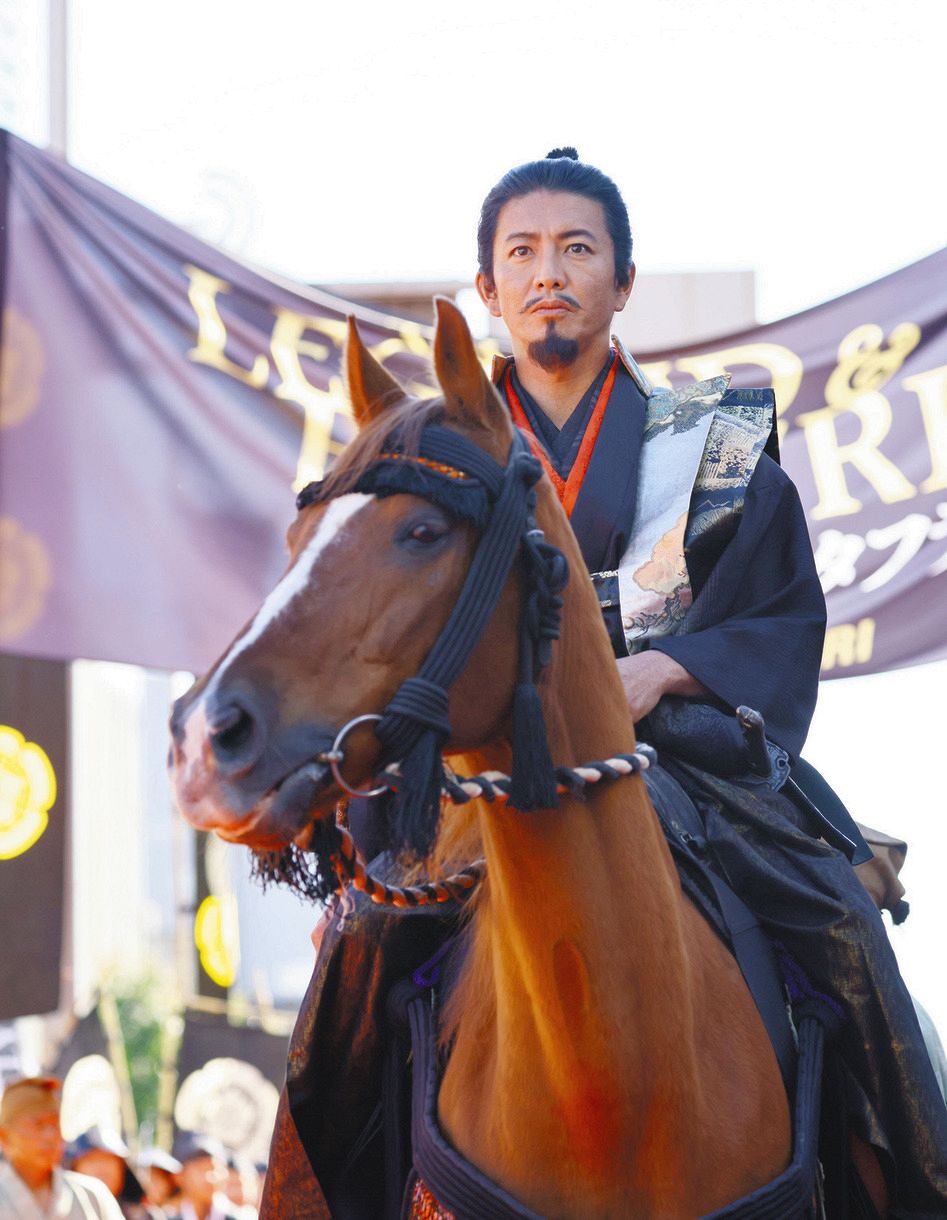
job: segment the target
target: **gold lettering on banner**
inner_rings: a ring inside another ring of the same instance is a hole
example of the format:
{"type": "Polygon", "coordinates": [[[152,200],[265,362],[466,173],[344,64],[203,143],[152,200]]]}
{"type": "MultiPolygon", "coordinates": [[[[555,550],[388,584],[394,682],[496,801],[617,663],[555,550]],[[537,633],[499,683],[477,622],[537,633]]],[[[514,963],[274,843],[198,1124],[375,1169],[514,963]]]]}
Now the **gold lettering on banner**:
{"type": "Polygon", "coordinates": [[[810,514],[815,520],[854,514],[860,510],[863,503],[849,492],[845,472],[846,465],[852,465],[873,488],[883,503],[889,504],[913,498],[918,492],[896,465],[881,452],[880,446],[890,431],[893,417],[889,401],[880,391],[920,340],[920,330],[914,323],[902,323],[891,332],[888,349],[882,349],[883,335],[881,327],[870,323],[853,329],[839,344],[837,366],[826,382],[826,407],[797,416],[796,422],[803,430],[820,499],[810,514]],[[859,437],[849,442],[840,442],[836,424],[841,412],[853,413],[860,425],[859,437]]]}
{"type": "Polygon", "coordinates": [[[867,617],[856,622],[836,625],[827,629],[825,637],[821,667],[823,673],[838,667],[845,668],[867,663],[872,659],[876,624],[873,618],[867,617]]]}
{"type": "Polygon", "coordinates": [[[928,442],[931,459],[931,474],[920,486],[920,491],[925,493],[947,489],[947,364],[940,367],[905,378],[902,383],[903,388],[917,395],[928,442]]]}
{"type": "Polygon", "coordinates": [[[304,420],[303,435],[297,462],[297,468],[292,487],[296,493],[309,483],[323,478],[326,473],[329,457],[340,453],[355,432],[355,424],[352,418],[348,398],[341,377],[331,375],[326,392],[313,387],[304,404],[304,420]],[[341,434],[334,437],[333,430],[341,434]]]}
{"type": "Polygon", "coordinates": [[[838,351],[838,364],[826,383],[825,392],[827,404],[845,409],[849,400],[870,392],[879,391],[899,370],[907,356],[917,347],[921,337],[920,327],[913,323],[902,323],[894,327],[889,337],[887,349],[882,347],[884,336],[882,328],[875,324],[867,324],[857,327],[842,339],[838,351]]]}
{"type": "Polygon", "coordinates": [[[332,395],[309,382],[302,368],[301,357],[305,356],[319,364],[327,364],[333,356],[337,368],[341,363],[341,350],[347,331],[346,324],[342,320],[315,315],[306,315],[281,307],[275,307],[276,321],[273,328],[270,344],[273,361],[281,379],[273,392],[280,399],[296,402],[305,409],[308,418],[310,411],[316,412],[330,433],[333,420],[328,414],[328,400],[332,395]],[[306,337],[319,334],[330,341],[331,347],[319,338],[306,337]]]}
{"type": "MultiPolygon", "coordinates": [[[[367,350],[383,365],[392,357],[407,353],[430,363],[432,359],[432,345],[419,324],[408,321],[398,324],[398,334],[385,338],[367,350]]],[[[405,389],[415,397],[425,399],[437,396],[440,391],[430,382],[415,379],[405,384],[405,389]]]]}
{"type": "Polygon", "coordinates": [[[761,342],[746,344],[679,359],[676,363],[677,370],[692,375],[697,381],[725,374],[733,366],[759,366],[769,371],[776,400],[776,415],[780,425],[779,434],[781,440],[785,429],[780,418],[795,400],[801,383],[804,369],[801,359],[790,349],[779,344],[761,342]]]}
{"type": "Polygon", "coordinates": [[[370,347],[369,351],[379,363],[383,363],[392,356],[407,352],[425,359],[430,359],[432,350],[430,342],[423,333],[419,324],[409,322],[399,324],[397,335],[393,335],[370,347]]]}
{"type": "Polygon", "coordinates": [[[347,430],[343,439],[333,438],[338,416],[351,416],[341,377],[334,375],[329,377],[326,390],[314,385],[305,375],[301,361],[304,356],[322,365],[332,361],[337,368],[341,365],[342,349],[347,333],[346,323],[340,319],[304,314],[281,307],[274,307],[276,319],[272,332],[270,347],[274,364],[281,379],[273,392],[276,397],[297,403],[304,410],[304,426],[293,489],[297,491],[311,481],[321,479],[326,472],[329,456],[339,452],[351,435],[347,430]]]}
{"type": "Polygon", "coordinates": [[[266,356],[260,353],[256,356],[250,369],[243,368],[225,354],[227,331],[217,305],[217,295],[230,292],[230,285],[225,281],[189,263],[183,267],[189,281],[188,298],[198,319],[197,345],[188,352],[188,359],[216,369],[256,389],[262,389],[266,384],[269,373],[269,364],[266,356]]]}
{"type": "Polygon", "coordinates": [[[274,391],[277,397],[301,402],[311,384],[303,375],[299,357],[305,356],[320,364],[328,362],[333,355],[341,363],[341,352],[348,331],[344,320],[313,314],[305,314],[275,305],[274,312],[276,319],[272,332],[270,345],[274,363],[283,380],[274,391]],[[318,338],[306,337],[318,334],[329,340],[331,347],[318,338]]]}
{"type": "Polygon", "coordinates": [[[865,394],[849,404],[844,409],[856,415],[862,429],[855,441],[841,443],[836,429],[839,411],[831,406],[797,416],[796,422],[803,428],[819,499],[810,516],[818,520],[857,513],[863,503],[849,492],[845,476],[845,464],[853,465],[871,485],[884,503],[889,504],[912,498],[917,492],[895,464],[880,452],[879,446],[888,434],[892,421],[892,411],[887,399],[879,393],[865,394]]]}

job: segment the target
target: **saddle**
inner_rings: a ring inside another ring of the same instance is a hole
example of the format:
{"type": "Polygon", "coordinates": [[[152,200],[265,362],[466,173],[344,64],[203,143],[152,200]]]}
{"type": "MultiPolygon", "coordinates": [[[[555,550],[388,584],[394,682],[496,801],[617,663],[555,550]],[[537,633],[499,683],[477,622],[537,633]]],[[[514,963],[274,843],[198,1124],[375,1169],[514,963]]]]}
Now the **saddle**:
{"type": "Polygon", "coordinates": [[[713,866],[700,814],[694,803],[668,769],[658,765],[644,773],[646,785],[677,869],[683,890],[734,956],[755,1003],[774,1049],[788,1097],[792,1102],[797,1066],[795,1034],[788,1004],[784,974],[774,946],[755,916],[728,884],[721,871],[713,866]]]}

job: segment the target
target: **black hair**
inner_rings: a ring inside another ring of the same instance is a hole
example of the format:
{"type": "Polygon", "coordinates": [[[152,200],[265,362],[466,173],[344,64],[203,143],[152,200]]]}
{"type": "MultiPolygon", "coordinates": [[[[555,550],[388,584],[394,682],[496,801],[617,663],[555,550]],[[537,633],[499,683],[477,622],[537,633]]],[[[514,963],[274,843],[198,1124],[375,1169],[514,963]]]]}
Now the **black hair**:
{"type": "Polygon", "coordinates": [[[628,281],[628,270],[632,260],[632,237],[626,205],[615,183],[596,167],[580,162],[575,148],[569,146],[551,150],[544,159],[526,163],[508,171],[490,191],[483,202],[478,228],[478,259],[480,271],[488,282],[492,280],[494,243],[499,214],[504,205],[511,200],[539,190],[571,192],[597,201],[602,205],[614,250],[616,286],[625,286],[628,281]]]}

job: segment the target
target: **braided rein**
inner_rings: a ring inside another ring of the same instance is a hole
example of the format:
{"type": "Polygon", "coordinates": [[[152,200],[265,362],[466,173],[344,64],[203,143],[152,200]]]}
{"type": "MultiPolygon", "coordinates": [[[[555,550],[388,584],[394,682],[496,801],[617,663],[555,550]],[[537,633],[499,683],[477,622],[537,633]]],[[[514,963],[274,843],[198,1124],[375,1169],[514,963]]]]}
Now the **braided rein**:
{"type": "MultiPolygon", "coordinates": [[[[464,902],[472,896],[486,871],[486,861],[481,859],[445,878],[412,886],[394,886],[382,881],[371,873],[346,826],[336,824],[335,831],[338,837],[336,849],[328,855],[338,883],[335,892],[340,895],[348,885],[363,893],[375,904],[403,909],[455,901],[464,902]]],[[[556,768],[557,795],[582,796],[590,785],[617,780],[646,770],[656,762],[656,753],[650,745],[640,744],[635,752],[616,755],[603,761],[587,763],[575,768],[556,768]]],[[[510,777],[498,772],[490,772],[467,778],[457,775],[445,766],[442,793],[452,804],[463,805],[474,799],[482,799],[492,804],[506,805],[509,801],[512,782],[510,777]]],[[[397,791],[399,772],[395,765],[382,772],[379,787],[373,791],[397,791]]]]}

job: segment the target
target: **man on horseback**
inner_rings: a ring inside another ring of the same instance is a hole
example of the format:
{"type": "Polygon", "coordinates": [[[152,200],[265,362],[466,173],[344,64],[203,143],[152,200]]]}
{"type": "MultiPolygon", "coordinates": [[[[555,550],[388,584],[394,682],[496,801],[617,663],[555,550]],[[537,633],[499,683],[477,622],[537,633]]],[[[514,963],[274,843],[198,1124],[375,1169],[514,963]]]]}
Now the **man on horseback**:
{"type": "Polygon", "coordinates": [[[815,987],[840,1002],[845,1021],[839,1041],[854,1129],[879,1154],[896,1216],[947,1215],[947,1119],[909,998],[879,917],[850,867],[871,854],[847,813],[818,775],[798,759],[816,701],[825,612],[801,505],[777,458],[770,391],[730,391],[726,376],[676,390],[655,388],[620,344],[609,341],[612,316],[629,300],[635,272],[627,210],[614,183],[567,148],[507,172],[484,201],[478,235],[478,291],[491,314],[504,320],[511,334],[513,358],[496,362],[494,382],[560,495],[598,592],[623,685],[641,739],[657,745],[662,768],[699,809],[710,854],[765,928],[803,967],[815,987]],[[766,737],[743,734],[733,712],[744,704],[763,714],[766,737]]]}
{"type": "MultiPolygon", "coordinates": [[[[262,1213],[268,1217],[481,1219],[815,1215],[814,1103],[824,1027],[843,1023],[830,1097],[852,1121],[872,1197],[887,1215],[947,1215],[947,1122],[912,1010],[876,911],[835,842],[857,856],[857,830],[824,817],[828,788],[798,759],[814,703],[825,614],[801,509],[793,486],[771,458],[772,392],[730,389],[724,376],[676,390],[652,386],[608,333],[612,314],[626,302],[634,278],[627,215],[614,183],[563,151],[507,174],[483,205],[478,284],[489,307],[509,322],[514,354],[489,382],[457,306],[439,299],[432,355],[439,395],[416,399],[373,357],[350,320],[345,373],[359,432],[324,479],[299,493],[287,571],[249,625],[173,709],[171,764],[178,806],[193,825],[255,849],[261,876],[285,881],[315,900],[335,895],[292,1046],[262,1213]],[[372,797],[378,857],[368,870],[336,805],[343,794],[372,797]],[[759,924],[777,941],[800,1038],[795,1062],[781,981],[759,924]]],[[[840,1217],[849,1181],[827,1174],[828,1212],[840,1217]]],[[[838,1125],[824,1163],[848,1173],[838,1125]]]]}

